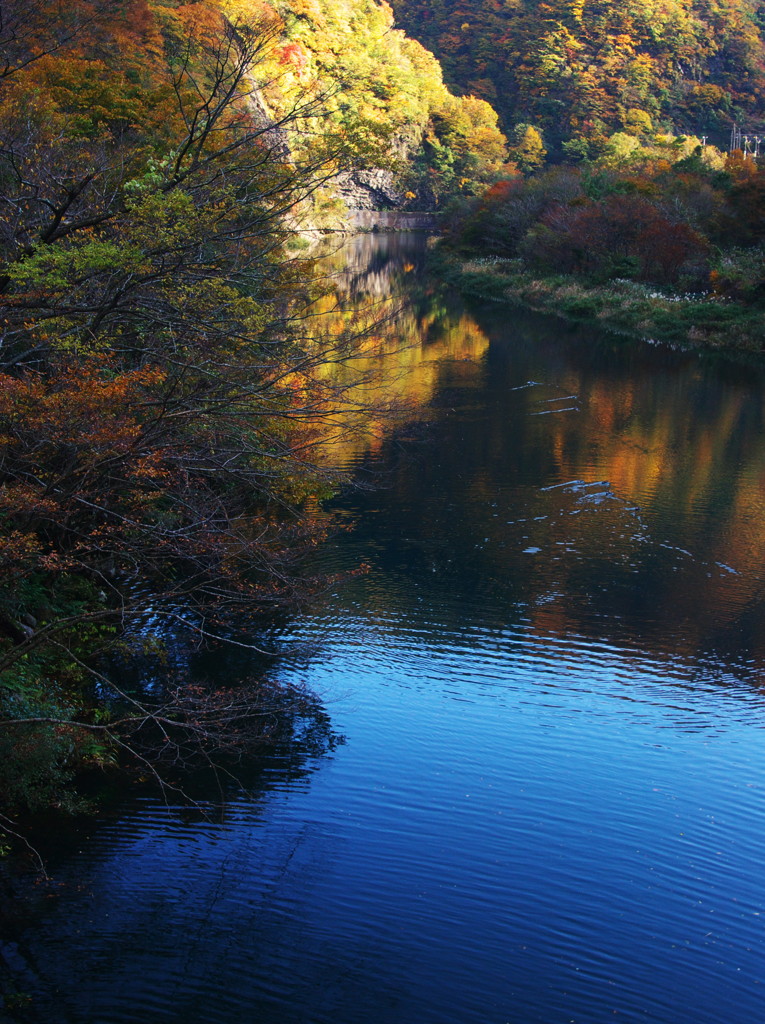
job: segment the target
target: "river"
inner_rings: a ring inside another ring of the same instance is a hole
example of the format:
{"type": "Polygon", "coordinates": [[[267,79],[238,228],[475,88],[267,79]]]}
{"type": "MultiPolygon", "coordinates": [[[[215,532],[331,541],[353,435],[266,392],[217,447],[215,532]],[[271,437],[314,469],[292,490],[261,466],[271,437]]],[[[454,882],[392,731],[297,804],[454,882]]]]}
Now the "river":
{"type": "MultiPolygon", "coordinates": [[[[460,302],[422,279],[422,242],[405,236],[364,236],[351,242],[337,287],[344,302],[387,303],[392,293],[413,296],[394,332],[407,345],[378,345],[379,365],[399,370],[390,386],[404,404],[393,423],[370,416],[326,448],[327,457],[374,485],[335,500],[338,515],[352,525],[320,553],[323,569],[341,572],[367,562],[370,571],[340,583],[299,615],[275,623],[257,642],[283,650],[277,672],[317,692],[341,743],[265,766],[253,794],[233,793],[221,819],[206,821],[144,793],[52,853],[52,883],[29,900],[2,949],[47,1024],[606,1024],[755,1024],[765,1018],[765,393],[762,367],[630,342],[499,305],[460,302]]],[[[198,671],[235,675],[246,661],[217,657],[198,671]]]]}

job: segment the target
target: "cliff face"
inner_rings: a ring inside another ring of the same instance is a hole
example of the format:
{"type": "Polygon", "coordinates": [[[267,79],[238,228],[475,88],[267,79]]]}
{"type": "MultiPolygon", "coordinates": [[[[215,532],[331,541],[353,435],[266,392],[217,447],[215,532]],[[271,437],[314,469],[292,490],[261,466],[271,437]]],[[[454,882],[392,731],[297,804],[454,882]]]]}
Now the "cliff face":
{"type": "Polygon", "coordinates": [[[392,171],[378,168],[376,169],[362,169],[342,172],[334,179],[333,188],[337,195],[349,209],[359,211],[400,209],[406,204],[405,193],[398,187],[395,176],[392,171]]]}

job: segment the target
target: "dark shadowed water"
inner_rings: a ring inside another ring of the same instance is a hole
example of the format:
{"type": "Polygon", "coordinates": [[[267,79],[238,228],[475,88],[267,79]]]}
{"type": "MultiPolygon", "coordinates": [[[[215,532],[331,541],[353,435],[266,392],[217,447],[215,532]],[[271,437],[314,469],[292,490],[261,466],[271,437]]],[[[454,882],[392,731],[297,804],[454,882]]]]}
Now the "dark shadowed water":
{"type": "Polygon", "coordinates": [[[271,766],[255,798],[231,800],[221,824],[201,824],[148,798],[136,802],[54,859],[55,885],[30,904],[5,954],[50,1024],[606,1024],[756,1024],[765,1019],[765,397],[761,369],[629,343],[500,306],[459,304],[422,286],[421,254],[412,240],[364,237],[352,245],[341,291],[383,303],[390,289],[411,289],[415,302],[399,321],[405,352],[380,345],[382,363],[401,370],[391,388],[413,407],[393,428],[371,418],[327,453],[379,486],[337,503],[357,528],[337,538],[322,555],[326,568],[341,570],[368,561],[371,570],[326,594],[298,620],[275,627],[265,641],[288,650],[280,672],[317,690],[345,743],[292,769],[271,766]]]}

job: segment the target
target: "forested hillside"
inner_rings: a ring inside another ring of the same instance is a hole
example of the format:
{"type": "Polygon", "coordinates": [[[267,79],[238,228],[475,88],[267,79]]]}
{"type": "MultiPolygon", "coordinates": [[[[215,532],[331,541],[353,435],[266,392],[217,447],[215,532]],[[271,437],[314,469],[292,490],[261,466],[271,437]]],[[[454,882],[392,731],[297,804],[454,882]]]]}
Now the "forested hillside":
{"type": "Polygon", "coordinates": [[[500,113],[506,131],[529,124],[541,132],[547,149],[557,158],[597,157],[611,134],[625,131],[645,140],[655,133],[707,135],[718,146],[726,145],[732,122],[740,121],[751,134],[762,130],[765,110],[765,54],[762,35],[765,7],[757,0],[629,0],[625,3],[605,3],[600,0],[432,0],[393,0],[398,22],[439,56],[450,84],[490,101],[500,113]]]}

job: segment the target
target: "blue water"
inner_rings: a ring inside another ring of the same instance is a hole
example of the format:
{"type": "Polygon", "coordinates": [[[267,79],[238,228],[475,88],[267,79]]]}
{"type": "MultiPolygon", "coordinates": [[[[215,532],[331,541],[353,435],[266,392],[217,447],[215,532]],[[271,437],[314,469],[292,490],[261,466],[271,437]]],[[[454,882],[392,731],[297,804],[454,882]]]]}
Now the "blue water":
{"type": "MultiPolygon", "coordinates": [[[[762,371],[630,344],[511,310],[455,303],[417,293],[418,358],[404,360],[417,377],[417,407],[374,443],[363,437],[342,458],[377,488],[338,499],[337,511],[357,528],[339,535],[319,556],[329,571],[369,563],[369,573],[340,583],[303,613],[257,639],[286,651],[278,672],[318,693],[344,743],[290,771],[273,764],[253,796],[233,795],[221,821],[207,822],[146,796],[96,825],[54,863],[54,885],[33,901],[5,954],[35,997],[38,1016],[52,1023],[199,1022],[210,1024],[602,1024],[613,1021],[670,1024],[755,1024],[765,1018],[765,702],[762,686],[765,649],[765,457],[762,371]]],[[[374,260],[376,291],[413,257],[380,238],[359,253],[354,293],[363,292],[365,260],[374,260]]]]}

